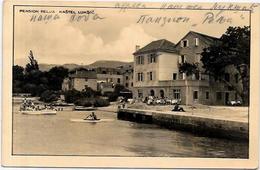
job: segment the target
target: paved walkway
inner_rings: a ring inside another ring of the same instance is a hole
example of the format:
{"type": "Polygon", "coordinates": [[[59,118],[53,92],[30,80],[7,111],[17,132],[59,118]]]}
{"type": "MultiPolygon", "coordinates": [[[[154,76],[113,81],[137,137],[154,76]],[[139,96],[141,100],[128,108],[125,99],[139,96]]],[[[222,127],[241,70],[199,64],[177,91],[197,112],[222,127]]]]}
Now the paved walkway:
{"type": "MultiPolygon", "coordinates": [[[[196,105],[195,107],[187,106],[180,106],[184,108],[185,112],[175,112],[171,111],[173,107],[172,105],[158,106],[149,106],[145,104],[141,103],[131,105],[127,105],[127,108],[132,109],[136,109],[145,111],[150,110],[160,113],[171,114],[187,115],[188,116],[200,117],[212,119],[217,119],[231,121],[244,122],[248,123],[248,107],[240,107],[220,106],[214,106],[196,105]]],[[[98,108],[98,110],[100,110],[112,112],[117,112],[117,107],[119,106],[115,103],[107,107],[98,108]]]]}

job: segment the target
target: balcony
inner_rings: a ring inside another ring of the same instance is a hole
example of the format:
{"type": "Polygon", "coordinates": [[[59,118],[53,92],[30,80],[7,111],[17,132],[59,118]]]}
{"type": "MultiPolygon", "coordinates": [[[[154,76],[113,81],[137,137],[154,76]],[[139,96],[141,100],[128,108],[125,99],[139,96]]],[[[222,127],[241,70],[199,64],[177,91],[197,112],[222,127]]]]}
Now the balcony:
{"type": "Polygon", "coordinates": [[[149,83],[144,81],[145,82],[136,82],[135,87],[166,87],[183,86],[187,86],[208,87],[209,85],[209,81],[207,80],[167,80],[163,81],[157,81],[149,83]]]}
{"type": "Polygon", "coordinates": [[[202,86],[206,87],[209,86],[209,81],[207,80],[168,80],[166,81],[160,81],[158,82],[158,86],[202,86]]]}

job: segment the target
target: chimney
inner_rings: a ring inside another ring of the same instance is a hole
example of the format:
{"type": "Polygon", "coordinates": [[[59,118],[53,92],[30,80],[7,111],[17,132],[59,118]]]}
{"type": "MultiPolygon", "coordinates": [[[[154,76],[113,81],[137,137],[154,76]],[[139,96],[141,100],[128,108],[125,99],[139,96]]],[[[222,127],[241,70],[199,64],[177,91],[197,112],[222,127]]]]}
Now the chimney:
{"type": "Polygon", "coordinates": [[[136,45],[136,50],[137,52],[140,48],[140,45],[136,45]]]}

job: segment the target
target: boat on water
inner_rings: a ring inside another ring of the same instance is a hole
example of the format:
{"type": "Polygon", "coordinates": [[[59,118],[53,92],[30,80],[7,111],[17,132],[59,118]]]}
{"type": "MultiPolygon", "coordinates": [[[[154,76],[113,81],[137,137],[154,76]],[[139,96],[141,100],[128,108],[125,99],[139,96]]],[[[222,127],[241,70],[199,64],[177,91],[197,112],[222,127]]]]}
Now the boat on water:
{"type": "Polygon", "coordinates": [[[19,111],[23,114],[30,115],[56,115],[57,111],[55,110],[36,110],[38,111],[34,110],[27,110],[23,111],[19,111]]]}
{"type": "Polygon", "coordinates": [[[89,107],[79,106],[75,106],[74,110],[77,111],[92,111],[97,109],[94,107],[89,107]]]}
{"type": "Polygon", "coordinates": [[[71,122],[75,122],[86,123],[94,123],[105,122],[109,122],[114,120],[112,119],[70,119],[71,122]]]}

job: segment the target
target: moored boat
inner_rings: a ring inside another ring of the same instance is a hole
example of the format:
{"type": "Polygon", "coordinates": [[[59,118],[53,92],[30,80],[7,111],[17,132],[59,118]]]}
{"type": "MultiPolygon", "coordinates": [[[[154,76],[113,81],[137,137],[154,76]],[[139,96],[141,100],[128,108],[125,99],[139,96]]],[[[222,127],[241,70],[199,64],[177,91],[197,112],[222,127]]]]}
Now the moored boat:
{"type": "Polygon", "coordinates": [[[23,114],[30,115],[56,115],[57,111],[55,110],[37,110],[39,111],[31,110],[28,110],[24,111],[19,111],[23,114]]]}
{"type": "Polygon", "coordinates": [[[96,108],[94,107],[89,107],[79,106],[75,106],[74,110],[79,111],[89,111],[96,110],[96,108]]]}

